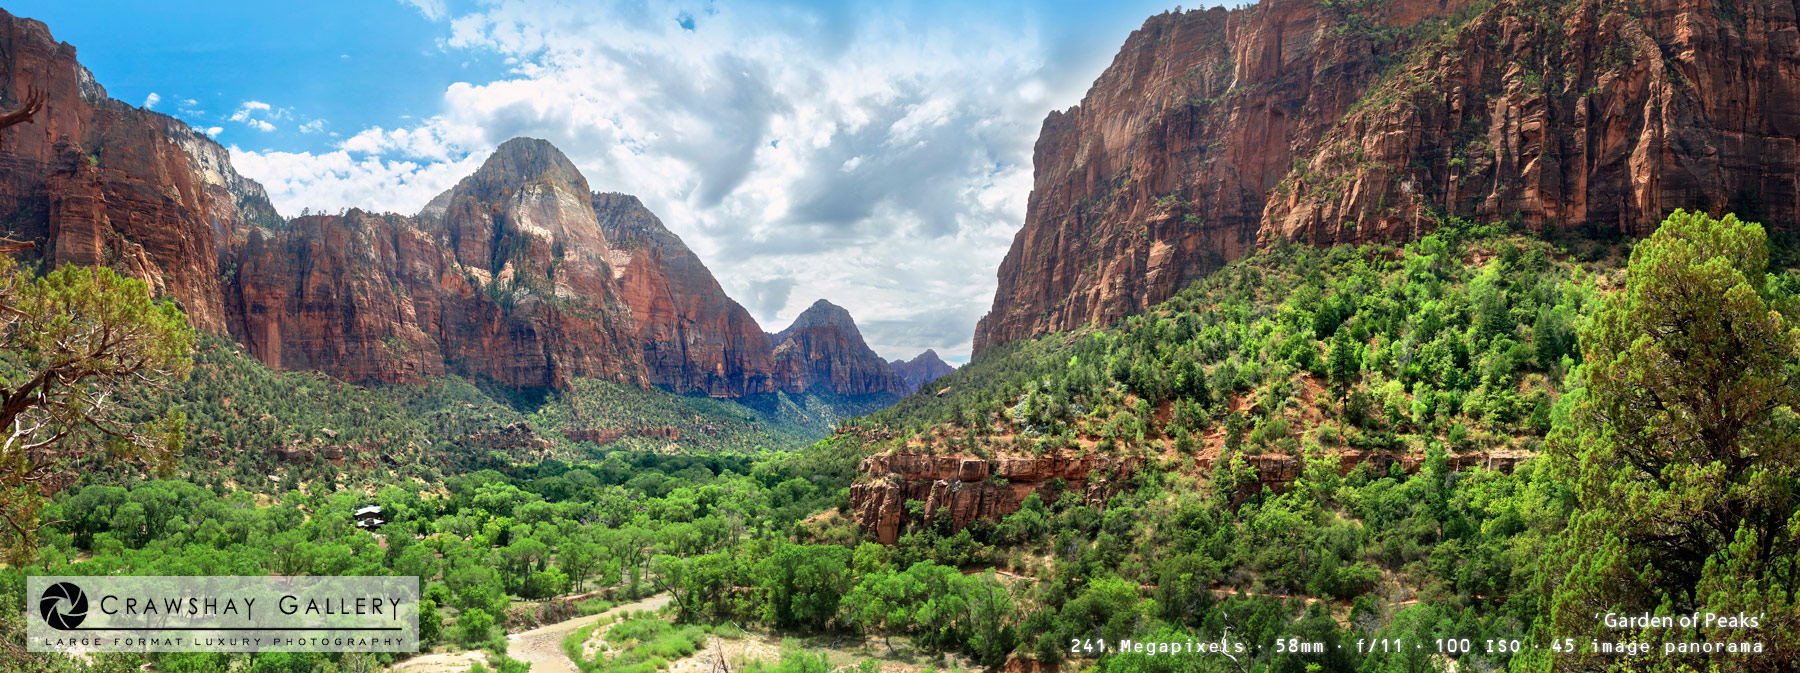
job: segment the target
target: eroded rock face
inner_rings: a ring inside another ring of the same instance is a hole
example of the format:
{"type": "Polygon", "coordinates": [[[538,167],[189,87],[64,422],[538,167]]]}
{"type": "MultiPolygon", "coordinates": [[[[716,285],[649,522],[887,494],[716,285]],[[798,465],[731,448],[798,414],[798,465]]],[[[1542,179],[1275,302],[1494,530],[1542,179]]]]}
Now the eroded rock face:
{"type": "Polygon", "coordinates": [[[1103,504],[1141,463],[1140,459],[1065,455],[985,459],[980,457],[907,453],[885,453],[866,457],[859,467],[867,478],[850,488],[852,514],[860,527],[884,544],[893,544],[913,517],[907,512],[906,501],[913,500],[922,503],[920,523],[930,525],[943,519],[956,531],[979,519],[994,521],[1019,510],[1026,497],[1054,479],[1065,480],[1064,491],[1080,493],[1089,504],[1103,504]]]}
{"type": "Polygon", "coordinates": [[[233,307],[240,320],[233,336],[261,361],[275,369],[324,371],[336,377],[356,381],[407,382],[445,374],[444,307],[446,303],[473,303],[484,297],[448,261],[435,241],[408,218],[354,212],[341,216],[314,216],[294,219],[278,230],[253,230],[239,257],[233,307]]]}
{"type": "Polygon", "coordinates": [[[901,396],[909,392],[904,381],[891,366],[866,345],[849,312],[821,298],[806,310],[786,329],[770,338],[774,344],[775,382],[780,389],[790,393],[801,393],[816,389],[827,390],[842,395],[886,395],[901,396]]]}
{"type": "Polygon", "coordinates": [[[1332,173],[1333,187],[1297,171],[1286,178],[1265,207],[1263,239],[1278,235],[1321,244],[1397,238],[1429,225],[1434,211],[1453,212],[1484,221],[1514,221],[1532,230],[1579,229],[1636,236],[1648,235],[1673,208],[1735,213],[1785,229],[1800,217],[1800,46],[1793,3],[1760,1],[1733,4],[1728,12],[1710,4],[1657,0],[1643,3],[1570,3],[1541,13],[1525,2],[1502,2],[1477,16],[1447,44],[1419,50],[1415,60],[1392,77],[1388,90],[1326,132],[1306,165],[1311,174],[1332,173]]]}
{"type": "Polygon", "coordinates": [[[769,338],[744,307],[728,297],[703,263],[634,196],[611,193],[592,195],[593,208],[610,246],[609,261],[618,277],[621,295],[631,312],[631,325],[650,381],[679,393],[697,391],[724,398],[774,391],[773,354],[769,338]]]}
{"type": "Polygon", "coordinates": [[[889,362],[890,366],[899,374],[905,383],[908,392],[915,392],[924,385],[953,372],[954,368],[942,360],[931,348],[909,361],[895,360],[889,362]]]}
{"type": "Polygon", "coordinates": [[[255,230],[244,247],[236,289],[243,321],[235,336],[264,363],[279,369],[317,369],[346,380],[404,382],[449,372],[487,377],[513,387],[560,387],[576,376],[641,382],[643,362],[624,328],[631,318],[606,259],[608,247],[588,198],[586,183],[556,148],[536,139],[515,139],[501,145],[481,168],[450,191],[443,215],[410,217],[352,212],[346,215],[298,218],[281,227],[255,230]]]}
{"type": "Polygon", "coordinates": [[[32,88],[45,93],[46,104],[31,122],[6,129],[0,147],[0,219],[7,224],[0,236],[31,241],[50,264],[105,264],[150,282],[153,291],[176,299],[198,328],[224,333],[228,323],[221,277],[234,240],[252,223],[275,217],[261,188],[220,162],[226,150],[172,118],[111,100],[76,59],[74,47],[54,40],[45,24],[0,11],[0,57],[8,66],[0,72],[0,106],[12,109],[32,88]]]}
{"type": "Polygon", "coordinates": [[[1570,2],[1554,4],[1501,0],[1482,10],[1463,0],[1393,0],[1354,16],[1310,0],[1266,0],[1242,10],[1213,9],[1155,16],[1131,37],[1079,106],[1046,118],[1034,152],[1035,176],[1026,219],[1001,267],[994,307],[976,328],[975,352],[1009,341],[1118,319],[1146,308],[1224,263],[1281,237],[1320,244],[1407,240],[1431,231],[1448,214],[1480,221],[1516,221],[1524,227],[1644,235],[1674,208],[1737,212],[1782,228],[1800,220],[1800,44],[1792,3],[1754,0],[1723,10],[1712,4],[1661,0],[1639,3],[1570,2]]]}

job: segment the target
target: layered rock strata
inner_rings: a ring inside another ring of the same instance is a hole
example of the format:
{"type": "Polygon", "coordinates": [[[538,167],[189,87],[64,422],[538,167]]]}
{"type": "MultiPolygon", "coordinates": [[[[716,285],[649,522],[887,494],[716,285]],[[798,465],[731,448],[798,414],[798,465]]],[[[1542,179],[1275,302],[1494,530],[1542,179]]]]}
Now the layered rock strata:
{"type": "Polygon", "coordinates": [[[913,517],[907,512],[907,501],[922,502],[921,523],[929,525],[944,519],[952,529],[960,529],[979,519],[994,521],[1018,510],[1026,498],[1054,479],[1064,480],[1063,491],[1078,493],[1090,504],[1103,504],[1141,463],[1140,459],[1065,455],[986,459],[974,457],[928,455],[913,453],[882,453],[865,458],[859,467],[867,479],[850,487],[851,513],[862,529],[883,544],[893,544],[913,517]]]}
{"type": "Polygon", "coordinates": [[[845,395],[884,395],[897,397],[909,393],[905,382],[888,363],[867,346],[848,311],[821,298],[802,313],[789,327],[771,338],[774,344],[775,380],[782,390],[794,393],[820,387],[845,395]]]}
{"type": "MultiPolygon", "coordinates": [[[[883,544],[893,544],[909,524],[944,525],[958,531],[976,520],[997,521],[1019,510],[1026,497],[1047,487],[1052,479],[1062,479],[1062,492],[1078,493],[1091,506],[1105,503],[1143,463],[1142,459],[1093,455],[1056,454],[1039,457],[986,458],[906,452],[887,452],[866,457],[858,466],[864,477],[849,488],[851,515],[864,532],[883,544]],[[908,512],[907,501],[923,503],[918,516],[908,512]]],[[[1284,454],[1243,455],[1244,465],[1255,470],[1256,479],[1239,485],[1246,495],[1266,487],[1279,493],[1303,476],[1304,460],[1284,454]]],[[[1346,475],[1367,462],[1384,473],[1396,465],[1408,475],[1424,467],[1425,455],[1353,450],[1338,454],[1340,475],[1346,475]]],[[[1452,470],[1480,468],[1509,472],[1526,456],[1478,452],[1448,456],[1447,467],[1452,470]]],[[[1200,456],[1190,464],[1198,474],[1209,474],[1214,466],[1212,459],[1200,456]]]]}

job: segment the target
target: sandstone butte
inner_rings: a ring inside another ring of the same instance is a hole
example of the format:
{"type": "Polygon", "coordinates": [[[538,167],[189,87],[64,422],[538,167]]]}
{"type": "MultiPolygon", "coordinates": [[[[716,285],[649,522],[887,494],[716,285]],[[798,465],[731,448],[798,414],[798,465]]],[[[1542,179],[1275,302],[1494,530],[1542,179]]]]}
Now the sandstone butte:
{"type": "Polygon", "coordinates": [[[1725,5],[1677,1],[1411,0],[1323,3],[1312,0],[1265,0],[1240,10],[1211,9],[1156,15],[1133,33],[1078,106],[1047,116],[1034,150],[1035,177],[1025,220],[999,270],[995,301],[973,336],[976,353],[1008,341],[1117,320],[1166,299],[1185,284],[1279,237],[1317,244],[1401,241],[1425,234],[1450,214],[1483,222],[1504,220],[1535,231],[1610,236],[1644,236],[1673,208],[1735,213],[1783,229],[1800,220],[1800,35],[1790,1],[1750,0],[1725,5]]]}
{"type": "Polygon", "coordinates": [[[503,143],[479,169],[412,216],[359,211],[283,219],[260,185],[236,173],[225,149],[178,119],[113,100],[77,60],[74,47],[55,41],[45,24],[0,11],[0,59],[12,65],[0,76],[0,107],[12,108],[34,90],[47,101],[32,123],[9,127],[0,143],[0,236],[29,241],[48,264],[109,265],[150,283],[155,293],[177,301],[198,329],[232,338],[273,369],[314,369],[351,382],[412,382],[449,373],[485,377],[516,387],[565,385],[574,377],[593,377],[724,398],[780,391],[894,398],[907,391],[899,375],[867,347],[849,316],[783,332],[796,342],[770,337],[721,287],[699,259],[633,196],[595,193],[561,151],[542,140],[520,138],[503,143]]]}

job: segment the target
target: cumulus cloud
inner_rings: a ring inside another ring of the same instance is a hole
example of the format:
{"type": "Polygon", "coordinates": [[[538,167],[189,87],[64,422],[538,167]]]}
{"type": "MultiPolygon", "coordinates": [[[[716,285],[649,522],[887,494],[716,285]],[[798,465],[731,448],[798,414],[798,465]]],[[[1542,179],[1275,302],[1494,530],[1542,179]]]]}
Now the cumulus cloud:
{"type": "Polygon", "coordinates": [[[161,96],[155,92],[151,92],[146,98],[141,106],[143,109],[153,109],[161,100],[161,96]]]}
{"type": "Polygon", "coordinates": [[[233,164],[239,172],[261,182],[280,212],[288,216],[298,215],[304,208],[323,213],[351,206],[378,212],[414,213],[428,200],[477,168],[484,157],[472,155],[461,160],[430,163],[385,160],[377,157],[355,157],[343,150],[317,154],[308,152],[246,151],[235,145],[229,148],[233,164]]]}
{"type": "MultiPolygon", "coordinates": [[[[318,154],[232,150],[240,172],[263,181],[283,213],[353,206],[410,213],[474,168],[497,143],[518,135],[546,138],[570,156],[596,190],[635,193],[699,254],[728,290],[773,333],[822,296],[849,309],[882,356],[900,359],[932,347],[949,357],[966,356],[974,324],[991,302],[997,266],[1021,221],[1031,184],[1030,151],[1044,113],[1069,97],[1064,81],[1048,79],[1045,53],[1054,50],[1017,21],[946,21],[952,28],[918,30],[903,8],[883,4],[694,9],[653,1],[598,9],[545,0],[496,0],[467,15],[450,16],[439,3],[412,3],[433,20],[448,20],[441,49],[497,55],[515,66],[501,79],[450,85],[435,115],[346,134],[335,151],[318,154]]],[[[232,121],[279,119],[280,110],[249,100],[232,121]]]]}
{"type": "Polygon", "coordinates": [[[269,112],[272,107],[268,104],[260,101],[252,100],[243,102],[230,118],[231,121],[244,121],[249,118],[252,114],[260,112],[269,112]]]}
{"type": "Polygon", "coordinates": [[[275,108],[267,103],[254,100],[249,100],[242,103],[229,117],[229,121],[241,123],[251,128],[266,133],[277,129],[270,119],[285,119],[291,117],[291,113],[285,109],[275,108]]]}

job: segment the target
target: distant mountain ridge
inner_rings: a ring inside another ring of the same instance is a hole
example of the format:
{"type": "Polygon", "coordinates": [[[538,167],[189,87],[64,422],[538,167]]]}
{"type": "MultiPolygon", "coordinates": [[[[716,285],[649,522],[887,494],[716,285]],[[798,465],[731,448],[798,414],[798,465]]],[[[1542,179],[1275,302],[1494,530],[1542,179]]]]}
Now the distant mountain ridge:
{"type": "Polygon", "coordinates": [[[925,385],[954,371],[954,367],[943,361],[933,349],[929,349],[909,361],[893,360],[889,362],[906,383],[909,392],[916,391],[925,385]]]}
{"type": "Polygon", "coordinates": [[[0,215],[7,216],[5,236],[37,243],[35,254],[54,264],[107,265],[148,281],[157,293],[176,299],[198,328],[231,337],[273,369],[317,370],[347,381],[411,382],[450,373],[490,379],[508,386],[562,388],[578,377],[662,387],[676,393],[732,398],[784,391],[895,400],[908,389],[891,367],[869,350],[846,311],[823,301],[797,322],[773,339],[722,288],[702,262],[634,196],[594,192],[566,155],[544,140],[518,137],[501,144],[480,168],[411,216],[360,211],[284,219],[275,212],[261,186],[235,172],[224,148],[177,119],[112,100],[75,58],[75,48],[55,41],[44,24],[0,11],[0,53],[11,65],[0,80],[0,105],[14,105],[28,90],[44,91],[49,102],[33,124],[10,127],[0,139],[0,215]]]}

